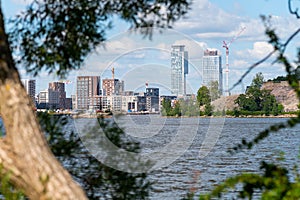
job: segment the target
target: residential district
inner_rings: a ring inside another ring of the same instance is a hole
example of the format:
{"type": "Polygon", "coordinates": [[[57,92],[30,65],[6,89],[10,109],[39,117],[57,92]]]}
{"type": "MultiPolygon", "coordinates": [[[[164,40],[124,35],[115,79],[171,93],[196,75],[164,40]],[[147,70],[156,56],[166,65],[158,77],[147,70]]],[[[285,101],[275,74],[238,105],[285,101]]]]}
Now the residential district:
{"type": "MultiPolygon", "coordinates": [[[[186,76],[188,73],[188,51],[186,51],[184,45],[172,45],[170,58],[171,62],[171,95],[160,95],[159,88],[155,87],[149,87],[148,83],[145,83],[145,88],[144,92],[124,91],[124,81],[116,78],[114,68],[111,69],[112,73],[112,78],[106,78],[101,80],[101,76],[76,76],[76,94],[66,98],[65,81],[50,82],[48,88],[36,94],[36,81],[32,79],[22,79],[23,84],[35,105],[38,110],[52,110],[56,112],[70,111],[75,112],[81,112],[85,111],[94,112],[112,112],[129,113],[133,114],[138,113],[160,113],[162,100],[170,100],[172,105],[179,99],[189,99],[196,101],[196,94],[187,94],[186,89],[186,76]]],[[[215,49],[208,49],[204,51],[202,59],[202,85],[207,86],[213,81],[217,81],[220,93],[225,96],[229,96],[223,91],[228,90],[228,81],[223,79],[223,71],[220,52],[215,49]],[[223,81],[226,82],[225,90],[223,88],[223,81]]],[[[228,79],[228,68],[224,69],[227,79],[228,79]]]]}

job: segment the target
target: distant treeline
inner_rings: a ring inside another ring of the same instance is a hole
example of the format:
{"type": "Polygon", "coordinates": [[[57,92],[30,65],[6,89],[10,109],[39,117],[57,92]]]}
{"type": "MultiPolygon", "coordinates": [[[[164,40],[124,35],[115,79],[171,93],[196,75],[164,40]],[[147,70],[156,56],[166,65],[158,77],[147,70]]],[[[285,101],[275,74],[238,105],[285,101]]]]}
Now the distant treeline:
{"type": "MultiPolygon", "coordinates": [[[[278,83],[282,81],[288,81],[288,78],[285,76],[277,76],[276,78],[272,79],[268,79],[268,82],[273,81],[271,82],[278,83]]],[[[300,79],[300,73],[299,71],[297,78],[299,81],[300,79]]]]}

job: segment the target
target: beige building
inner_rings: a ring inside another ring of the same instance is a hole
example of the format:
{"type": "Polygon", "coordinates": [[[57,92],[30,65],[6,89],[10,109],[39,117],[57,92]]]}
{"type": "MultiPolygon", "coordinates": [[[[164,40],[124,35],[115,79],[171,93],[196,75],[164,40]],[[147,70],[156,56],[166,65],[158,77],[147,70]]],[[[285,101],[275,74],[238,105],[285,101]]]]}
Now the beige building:
{"type": "Polygon", "coordinates": [[[109,110],[115,112],[122,112],[122,96],[116,95],[118,96],[114,95],[110,95],[112,96],[103,96],[102,99],[102,110],[104,111],[109,110]]]}
{"type": "Polygon", "coordinates": [[[134,112],[138,111],[138,96],[133,96],[134,95],[130,96],[122,96],[122,111],[125,112],[134,112]]]}
{"type": "Polygon", "coordinates": [[[103,79],[102,83],[103,95],[106,96],[117,95],[121,95],[124,91],[124,81],[117,79],[103,79]]]}
{"type": "Polygon", "coordinates": [[[100,95],[100,76],[78,76],[77,79],[76,97],[77,103],[77,109],[85,109],[83,110],[92,109],[97,109],[101,106],[96,103],[99,102],[99,98],[95,97],[100,95]]]}

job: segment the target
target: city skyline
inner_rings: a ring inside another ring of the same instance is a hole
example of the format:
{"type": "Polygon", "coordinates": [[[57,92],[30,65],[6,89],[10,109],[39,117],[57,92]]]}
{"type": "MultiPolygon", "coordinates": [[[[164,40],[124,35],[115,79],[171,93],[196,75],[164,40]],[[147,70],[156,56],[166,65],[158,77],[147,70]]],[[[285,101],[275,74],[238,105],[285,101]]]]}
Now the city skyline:
{"type": "MultiPolygon", "coordinates": [[[[186,18],[178,21],[174,26],[174,31],[178,33],[188,36],[190,41],[192,40],[199,44],[203,49],[210,48],[217,48],[222,54],[222,63],[225,64],[225,49],[222,47],[223,41],[230,41],[241,29],[241,27],[247,27],[241,35],[230,47],[229,64],[230,75],[229,78],[229,86],[232,86],[247,69],[252,64],[260,59],[270,52],[272,48],[267,42],[267,38],[264,34],[264,27],[260,17],[260,14],[271,15],[274,27],[284,41],[290,33],[298,27],[300,22],[290,15],[287,8],[287,2],[280,2],[274,0],[264,1],[255,0],[250,2],[231,0],[225,2],[213,0],[197,0],[192,4],[192,8],[188,13],[186,18]]],[[[98,67],[100,76],[105,73],[111,62],[117,65],[116,67],[134,69],[134,65],[139,65],[142,63],[129,63],[119,57],[121,55],[143,47],[149,47],[147,39],[140,40],[123,33],[128,30],[129,25],[123,22],[117,20],[114,29],[108,31],[108,36],[106,44],[107,52],[100,50],[96,56],[91,60],[87,60],[86,65],[91,64],[94,68],[98,67]]],[[[283,67],[278,64],[272,64],[273,58],[272,58],[259,67],[244,80],[243,85],[235,89],[234,93],[243,91],[245,85],[249,85],[254,75],[260,70],[267,79],[285,74],[283,67]]],[[[161,38],[160,33],[153,35],[153,47],[164,49],[159,55],[155,54],[150,56],[156,59],[165,52],[166,54],[170,45],[175,43],[184,44],[180,41],[187,39],[183,37],[173,40],[167,30],[162,33],[168,35],[164,40],[154,41],[161,38]]],[[[3,10],[7,19],[19,13],[29,1],[13,0],[9,0],[3,3],[3,10]]],[[[151,64],[156,62],[144,57],[142,51],[136,51],[131,56],[151,64]]],[[[42,72],[38,78],[47,82],[56,81],[57,77],[42,72]]],[[[197,80],[199,77],[190,73],[190,85],[194,88],[199,87],[197,80]]],[[[295,56],[294,42],[287,50],[289,57],[295,56]]],[[[31,78],[25,72],[21,65],[19,67],[22,78],[31,78]]],[[[147,71],[149,76],[161,68],[154,68],[157,70],[147,71]]],[[[119,69],[120,72],[119,77],[128,71],[119,69]]],[[[69,79],[76,76],[76,72],[71,72],[69,79]]],[[[197,62],[192,55],[190,61],[197,64],[197,62]]],[[[47,87],[44,85],[37,85],[37,89],[47,87]]],[[[72,91],[70,84],[66,89],[72,91]]],[[[167,62],[159,62],[166,66],[167,62]]],[[[184,45],[189,46],[188,41],[184,45]]],[[[294,1],[293,6],[297,6],[294,1]]],[[[40,84],[43,82],[36,81],[40,84]]]]}

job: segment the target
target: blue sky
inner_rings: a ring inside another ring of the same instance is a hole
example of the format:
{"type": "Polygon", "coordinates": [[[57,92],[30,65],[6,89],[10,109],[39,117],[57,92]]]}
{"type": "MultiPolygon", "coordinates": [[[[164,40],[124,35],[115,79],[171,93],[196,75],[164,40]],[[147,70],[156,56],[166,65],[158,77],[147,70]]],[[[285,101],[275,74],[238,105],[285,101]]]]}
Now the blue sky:
{"type": "MultiPolygon", "coordinates": [[[[299,27],[300,21],[289,14],[287,1],[269,0],[254,0],[250,1],[240,0],[195,0],[193,2],[192,9],[185,18],[176,23],[173,30],[167,30],[160,34],[155,34],[152,41],[147,40],[136,34],[128,34],[128,24],[115,20],[114,29],[109,31],[105,49],[99,47],[96,52],[90,55],[85,62],[85,67],[80,71],[71,73],[68,79],[74,82],[66,86],[68,95],[75,93],[75,77],[82,74],[91,75],[101,75],[102,78],[111,77],[110,69],[114,66],[117,78],[125,79],[125,88],[128,90],[142,90],[145,82],[149,82],[150,85],[164,87],[163,93],[167,93],[170,85],[170,50],[172,44],[184,44],[189,52],[190,72],[187,76],[187,80],[189,91],[193,93],[201,86],[201,58],[204,50],[208,48],[218,49],[222,55],[223,66],[225,67],[225,49],[221,47],[223,41],[229,41],[237,35],[244,26],[246,28],[237,39],[230,45],[229,66],[229,85],[234,84],[238,79],[247,69],[252,64],[262,58],[272,50],[264,34],[264,28],[259,16],[262,14],[272,16],[272,23],[283,40],[299,27]]],[[[268,61],[260,66],[249,75],[232,93],[238,93],[243,92],[244,88],[249,85],[255,73],[260,72],[264,74],[266,80],[284,74],[283,66],[272,64],[273,58],[268,61]]],[[[8,19],[21,11],[30,0],[7,0],[2,2],[3,12],[8,19]]],[[[58,80],[57,77],[42,73],[37,79],[37,91],[47,88],[47,82],[58,80]]],[[[299,47],[299,37],[288,47],[288,53],[291,59],[295,56],[296,47],[299,47]]],[[[23,67],[18,65],[22,78],[31,78],[22,68],[23,67]]],[[[295,0],[293,6],[297,7],[300,3],[295,0]]]]}

